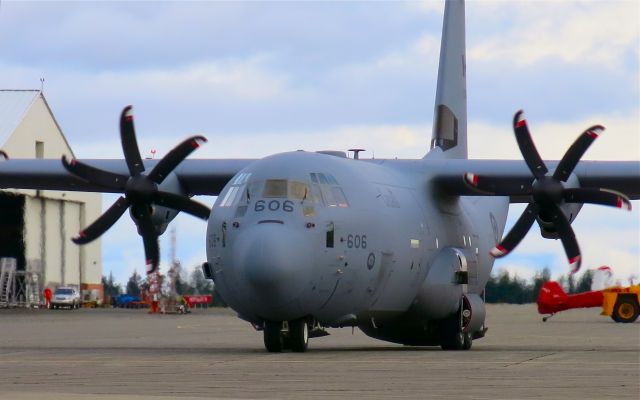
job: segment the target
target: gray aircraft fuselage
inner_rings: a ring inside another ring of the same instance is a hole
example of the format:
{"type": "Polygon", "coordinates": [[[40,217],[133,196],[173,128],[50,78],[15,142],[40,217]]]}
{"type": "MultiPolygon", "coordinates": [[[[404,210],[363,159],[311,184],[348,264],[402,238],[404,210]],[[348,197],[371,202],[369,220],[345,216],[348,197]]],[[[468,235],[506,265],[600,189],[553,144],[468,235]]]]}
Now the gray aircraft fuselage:
{"type": "Polygon", "coordinates": [[[430,189],[429,160],[401,161],[358,160],[322,154],[299,151],[274,155],[252,163],[232,179],[218,197],[209,220],[207,234],[207,257],[213,271],[216,288],[225,300],[241,317],[257,324],[265,320],[286,321],[311,316],[325,326],[359,325],[366,323],[393,319],[409,311],[416,302],[423,283],[433,284],[422,317],[441,318],[456,311],[464,288],[451,280],[451,271],[432,271],[434,258],[443,249],[453,247],[466,255],[469,272],[468,293],[481,293],[489,277],[493,261],[488,252],[502,236],[510,199],[502,197],[436,197],[430,189]],[[437,284],[444,289],[442,293],[453,301],[438,298],[437,284]]]}

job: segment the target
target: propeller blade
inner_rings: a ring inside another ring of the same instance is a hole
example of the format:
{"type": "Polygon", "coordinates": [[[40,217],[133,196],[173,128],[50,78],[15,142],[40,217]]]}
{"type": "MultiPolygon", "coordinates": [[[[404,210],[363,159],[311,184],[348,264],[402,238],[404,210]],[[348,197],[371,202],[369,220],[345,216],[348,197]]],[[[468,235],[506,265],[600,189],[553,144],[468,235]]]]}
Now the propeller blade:
{"type": "Polygon", "coordinates": [[[514,116],[513,125],[516,138],[519,148],[527,165],[533,174],[537,179],[542,179],[548,171],[536,148],[529,131],[523,111],[519,110],[514,116]]]}
{"type": "Polygon", "coordinates": [[[206,206],[190,199],[184,196],[166,192],[156,192],[154,195],[154,203],[158,205],[170,208],[187,213],[191,215],[204,220],[208,220],[211,210],[206,206]]]}
{"type": "Polygon", "coordinates": [[[578,188],[574,189],[564,189],[563,196],[566,203],[579,203],[596,204],[610,206],[620,208],[631,211],[632,205],[628,197],[622,193],[608,189],[596,188],[578,188]]]}
{"type": "Polygon", "coordinates": [[[569,149],[568,149],[558,165],[553,175],[554,178],[561,181],[566,182],[570,175],[581,158],[589,147],[595,140],[605,129],[603,126],[595,125],[584,131],[574,142],[569,149]]]}
{"type": "Polygon", "coordinates": [[[565,215],[557,205],[552,205],[553,210],[549,210],[551,215],[552,220],[561,240],[571,268],[571,274],[577,273],[581,266],[581,253],[573,230],[565,215]]]}
{"type": "Polygon", "coordinates": [[[128,208],[130,203],[125,197],[121,196],[116,201],[109,209],[90,225],[80,232],[78,237],[72,238],[72,241],[76,244],[81,245],[86,244],[98,238],[112,226],[122,215],[128,208]]]}
{"type": "Polygon", "coordinates": [[[139,231],[143,239],[147,269],[147,274],[154,273],[158,268],[160,256],[158,239],[158,235],[151,217],[151,210],[145,205],[136,208],[136,214],[139,231]]]}
{"type": "Polygon", "coordinates": [[[66,156],[62,155],[62,165],[72,174],[91,183],[93,183],[109,189],[115,190],[118,192],[122,192],[128,179],[127,176],[122,175],[106,171],[90,166],[75,159],[68,161],[66,156]]]}
{"type": "Polygon", "coordinates": [[[121,142],[125,159],[129,170],[132,177],[136,177],[145,171],[140,154],[135,133],[133,118],[132,106],[127,106],[122,110],[120,121],[120,128],[121,142]]]}
{"type": "Polygon", "coordinates": [[[516,182],[512,179],[506,178],[500,178],[483,176],[473,173],[468,172],[463,175],[463,180],[470,188],[479,193],[501,196],[525,196],[531,194],[531,181],[526,184],[522,182],[516,182]]]}
{"type": "Polygon", "coordinates": [[[505,256],[515,248],[527,234],[533,224],[538,213],[539,208],[537,204],[533,203],[529,203],[528,205],[509,232],[503,239],[500,244],[498,244],[490,251],[490,255],[495,258],[499,258],[505,256]]]}
{"type": "Polygon", "coordinates": [[[207,142],[206,138],[202,136],[194,136],[187,139],[174,148],[166,155],[160,161],[149,174],[148,177],[157,184],[161,184],[169,173],[175,169],[188,155],[203,144],[207,142]]]}

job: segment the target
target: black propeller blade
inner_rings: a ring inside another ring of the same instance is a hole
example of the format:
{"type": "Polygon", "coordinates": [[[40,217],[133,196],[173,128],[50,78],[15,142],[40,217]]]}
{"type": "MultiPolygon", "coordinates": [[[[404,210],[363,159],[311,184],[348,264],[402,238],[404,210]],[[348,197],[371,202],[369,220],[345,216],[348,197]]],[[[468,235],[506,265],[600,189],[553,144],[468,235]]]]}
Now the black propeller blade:
{"type": "Polygon", "coordinates": [[[210,208],[181,195],[161,191],[157,188],[164,180],[185,158],[207,140],[201,136],[196,136],[186,139],[163,157],[148,175],[144,174],[145,170],[137,143],[133,121],[132,107],[127,105],[122,112],[120,118],[120,132],[122,148],[130,175],[122,175],[90,166],[74,159],[69,162],[63,155],[62,163],[70,173],[84,180],[101,186],[110,191],[124,194],[99,218],[81,232],[78,237],[72,239],[75,244],[86,244],[98,238],[112,226],[124,213],[129,208],[143,240],[147,266],[147,273],[155,272],[159,264],[160,253],[158,242],[158,232],[152,217],[153,204],[182,211],[205,220],[209,218],[210,208]]]}
{"type": "Polygon", "coordinates": [[[473,173],[464,173],[463,180],[467,185],[482,194],[502,196],[529,196],[530,202],[516,223],[499,244],[489,252],[494,257],[503,257],[514,249],[526,235],[537,218],[553,225],[562,243],[573,273],[577,272],[581,265],[581,253],[573,230],[567,218],[560,207],[563,203],[585,203],[605,205],[631,210],[631,204],[627,196],[618,192],[601,188],[565,188],[563,182],[567,181],[581,158],[592,143],[606,129],[598,124],[584,131],[570,147],[562,158],[552,176],[548,175],[548,170],[538,152],[532,139],[522,109],[514,115],[513,126],[519,148],[528,167],[534,176],[530,185],[515,184],[504,178],[483,177],[473,173]]]}

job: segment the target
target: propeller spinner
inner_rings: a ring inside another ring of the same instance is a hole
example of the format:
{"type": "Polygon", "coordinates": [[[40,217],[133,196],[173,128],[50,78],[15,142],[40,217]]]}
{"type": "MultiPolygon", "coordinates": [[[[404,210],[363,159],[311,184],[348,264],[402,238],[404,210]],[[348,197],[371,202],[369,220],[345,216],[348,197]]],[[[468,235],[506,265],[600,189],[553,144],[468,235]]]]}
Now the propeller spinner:
{"type": "Polygon", "coordinates": [[[63,155],[62,163],[70,173],[88,182],[99,185],[112,192],[123,193],[109,209],[90,225],[80,232],[78,237],[71,239],[75,243],[81,245],[86,244],[96,239],[104,233],[130,208],[132,217],[138,228],[138,232],[143,239],[148,274],[155,272],[158,266],[160,257],[158,239],[159,234],[152,219],[152,205],[157,205],[185,212],[206,221],[211,213],[209,208],[184,196],[158,190],[158,187],[171,172],[193,151],[207,140],[201,136],[194,136],[185,140],[164,156],[148,174],[144,174],[145,170],[136,140],[131,106],[126,106],[120,115],[120,133],[123,152],[130,176],[123,175],[96,168],[73,159],[69,162],[63,155]]]}
{"type": "Polygon", "coordinates": [[[501,196],[528,195],[530,202],[508,234],[489,253],[495,258],[503,257],[514,249],[521,242],[537,218],[554,226],[562,243],[571,267],[571,273],[577,272],[581,265],[581,255],[578,243],[570,223],[560,207],[563,203],[585,203],[605,205],[631,210],[631,204],[627,196],[616,191],[600,188],[565,188],[565,184],[579,161],[589,147],[605,128],[599,125],[592,126],[583,132],[566,152],[552,175],[548,175],[548,169],[539,154],[532,139],[522,109],[514,115],[513,127],[519,148],[528,167],[534,177],[530,187],[514,191],[514,186],[503,179],[484,177],[471,173],[464,174],[464,181],[475,190],[483,193],[501,196]]]}

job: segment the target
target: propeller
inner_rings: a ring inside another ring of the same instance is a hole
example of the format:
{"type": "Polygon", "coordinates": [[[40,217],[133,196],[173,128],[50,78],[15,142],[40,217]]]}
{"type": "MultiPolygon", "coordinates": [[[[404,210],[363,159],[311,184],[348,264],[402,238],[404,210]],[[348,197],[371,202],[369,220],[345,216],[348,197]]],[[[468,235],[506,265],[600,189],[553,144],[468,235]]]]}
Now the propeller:
{"type": "Polygon", "coordinates": [[[528,232],[537,218],[552,225],[556,230],[563,246],[571,267],[571,273],[577,272],[581,265],[581,252],[571,225],[561,208],[564,203],[582,204],[587,203],[604,205],[631,210],[631,203],[628,197],[621,193],[603,188],[568,188],[564,186],[581,158],[589,147],[606,128],[599,125],[592,126],[583,132],[568,149],[551,176],[539,154],[531,137],[523,111],[519,110],[514,116],[513,125],[516,138],[520,151],[534,178],[529,188],[518,188],[501,178],[484,177],[473,173],[465,173],[464,178],[465,183],[475,190],[484,194],[503,196],[522,195],[529,196],[530,202],[509,232],[489,253],[496,258],[505,256],[517,246],[528,232]]]}
{"type": "Polygon", "coordinates": [[[173,170],[193,151],[208,140],[202,136],[193,136],[183,141],[162,158],[148,174],[146,174],[136,139],[133,121],[132,107],[127,105],[122,112],[120,118],[120,135],[123,152],[129,172],[128,176],[99,169],[74,159],[69,160],[64,155],[61,162],[71,174],[86,181],[100,186],[112,192],[123,193],[107,211],[71,240],[78,245],[84,245],[98,238],[104,233],[130,208],[132,217],[143,240],[148,274],[156,272],[160,256],[158,240],[159,233],[152,219],[153,204],[184,212],[205,220],[209,218],[210,210],[207,206],[180,195],[159,190],[158,187],[173,170]]]}

